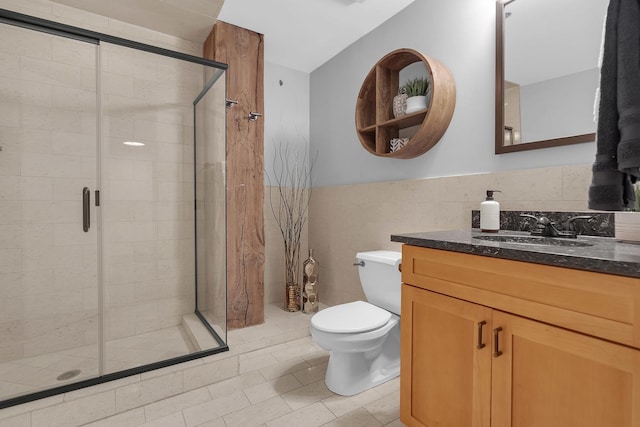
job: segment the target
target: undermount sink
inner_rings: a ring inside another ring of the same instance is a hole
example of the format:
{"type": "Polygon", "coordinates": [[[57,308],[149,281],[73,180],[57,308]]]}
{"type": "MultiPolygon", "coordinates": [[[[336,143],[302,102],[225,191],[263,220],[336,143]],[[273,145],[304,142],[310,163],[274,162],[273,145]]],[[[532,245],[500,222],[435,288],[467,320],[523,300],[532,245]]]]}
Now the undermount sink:
{"type": "Polygon", "coordinates": [[[475,239],[489,241],[523,244],[534,245],[546,245],[572,247],[582,247],[593,246],[593,244],[586,242],[573,239],[530,236],[493,235],[478,235],[472,237],[475,239]]]}

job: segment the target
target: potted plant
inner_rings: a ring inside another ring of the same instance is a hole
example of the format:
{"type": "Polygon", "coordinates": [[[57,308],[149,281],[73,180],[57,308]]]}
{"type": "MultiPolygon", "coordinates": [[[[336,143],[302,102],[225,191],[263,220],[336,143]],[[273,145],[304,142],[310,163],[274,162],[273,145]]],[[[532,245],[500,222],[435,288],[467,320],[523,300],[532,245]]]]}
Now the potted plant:
{"type": "Polygon", "coordinates": [[[427,108],[427,96],[430,90],[430,82],[428,78],[424,77],[417,77],[417,78],[408,80],[404,87],[406,93],[408,97],[406,113],[409,114],[427,108]]]}

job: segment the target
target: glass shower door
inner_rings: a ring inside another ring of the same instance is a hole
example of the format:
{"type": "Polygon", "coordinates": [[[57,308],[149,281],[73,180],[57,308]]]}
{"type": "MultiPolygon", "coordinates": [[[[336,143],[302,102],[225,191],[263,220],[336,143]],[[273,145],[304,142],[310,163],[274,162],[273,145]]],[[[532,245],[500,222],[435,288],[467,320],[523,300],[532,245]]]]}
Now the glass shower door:
{"type": "MultiPolygon", "coordinates": [[[[215,349],[223,345],[202,320],[211,319],[197,316],[196,263],[196,241],[205,248],[214,232],[224,237],[224,121],[216,117],[224,114],[224,77],[214,89],[209,89],[210,73],[219,77],[223,72],[204,65],[104,42],[101,46],[102,62],[102,149],[103,230],[105,374],[152,365],[161,366],[169,360],[215,349]],[[196,200],[194,196],[195,169],[201,164],[201,153],[207,161],[219,163],[215,176],[216,182],[207,187],[208,195],[212,192],[223,201],[217,209],[215,226],[196,228],[196,200]],[[201,148],[194,148],[194,137],[205,134],[201,148]],[[194,111],[194,99],[199,98],[206,109],[194,111]],[[194,114],[200,114],[201,122],[195,120],[194,114]],[[217,116],[213,117],[214,102],[217,116]]],[[[221,248],[215,249],[214,262],[208,270],[218,286],[225,286],[224,239],[221,248]]],[[[226,331],[224,293],[207,294],[207,301],[214,297],[222,299],[208,305],[207,312],[222,305],[223,311],[214,315],[219,335],[226,331]]]]}
{"type": "Polygon", "coordinates": [[[196,273],[196,314],[213,334],[219,345],[225,344],[227,340],[226,315],[227,292],[226,259],[226,111],[225,107],[226,87],[225,73],[220,70],[206,70],[206,83],[204,89],[193,101],[195,129],[195,183],[196,273]]]}
{"type": "Polygon", "coordinates": [[[98,376],[100,347],[98,256],[98,238],[94,198],[96,186],[97,146],[96,44],[0,23],[0,401],[98,376]]]}

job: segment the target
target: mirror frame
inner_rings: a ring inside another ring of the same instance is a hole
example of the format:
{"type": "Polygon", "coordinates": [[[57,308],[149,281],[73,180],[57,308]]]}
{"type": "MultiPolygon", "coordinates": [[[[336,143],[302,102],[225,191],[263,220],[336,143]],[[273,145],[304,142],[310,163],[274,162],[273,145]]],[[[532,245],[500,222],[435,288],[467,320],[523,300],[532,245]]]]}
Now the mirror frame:
{"type": "Polygon", "coordinates": [[[504,78],[505,74],[504,67],[504,41],[505,35],[504,26],[505,22],[504,13],[505,5],[515,0],[508,1],[496,0],[496,51],[495,74],[495,154],[500,154],[530,150],[589,142],[594,142],[596,137],[596,133],[590,133],[545,140],[541,140],[514,145],[504,146],[504,78]]]}

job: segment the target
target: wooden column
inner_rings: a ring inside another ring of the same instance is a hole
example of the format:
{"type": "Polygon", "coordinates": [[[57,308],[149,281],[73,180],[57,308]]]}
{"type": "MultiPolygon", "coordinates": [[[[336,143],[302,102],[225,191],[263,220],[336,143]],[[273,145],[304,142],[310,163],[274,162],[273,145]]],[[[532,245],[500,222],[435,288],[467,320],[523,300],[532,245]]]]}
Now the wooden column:
{"type": "Polygon", "coordinates": [[[263,50],[263,35],[218,20],[204,44],[204,57],[229,65],[226,77],[227,99],[237,100],[239,104],[227,109],[226,128],[227,230],[227,326],[233,329],[264,323],[264,227],[263,210],[264,188],[264,121],[263,116],[254,121],[249,120],[249,112],[264,113],[263,50]]]}

